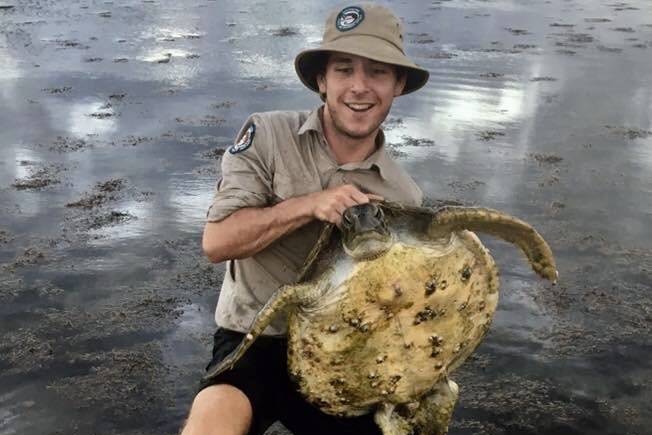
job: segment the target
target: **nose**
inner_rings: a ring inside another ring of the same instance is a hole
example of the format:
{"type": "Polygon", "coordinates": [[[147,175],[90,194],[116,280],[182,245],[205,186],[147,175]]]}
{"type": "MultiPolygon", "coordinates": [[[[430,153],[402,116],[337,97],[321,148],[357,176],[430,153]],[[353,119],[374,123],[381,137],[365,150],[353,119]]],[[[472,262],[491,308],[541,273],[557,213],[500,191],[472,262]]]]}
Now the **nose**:
{"type": "Polygon", "coordinates": [[[352,76],[351,91],[358,93],[362,93],[368,90],[368,75],[365,68],[355,68],[354,72],[352,76]]]}
{"type": "Polygon", "coordinates": [[[359,225],[359,219],[357,211],[355,205],[345,210],[343,214],[343,223],[348,227],[352,229],[356,229],[359,225]]]}

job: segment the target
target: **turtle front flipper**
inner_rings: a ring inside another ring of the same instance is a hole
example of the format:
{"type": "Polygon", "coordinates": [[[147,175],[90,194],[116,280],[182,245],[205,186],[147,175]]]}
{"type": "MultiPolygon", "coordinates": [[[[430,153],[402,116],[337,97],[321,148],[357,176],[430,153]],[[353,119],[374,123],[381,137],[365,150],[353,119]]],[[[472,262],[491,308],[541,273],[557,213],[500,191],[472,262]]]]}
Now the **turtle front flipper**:
{"type": "Polygon", "coordinates": [[[443,207],[435,212],[429,231],[431,237],[440,234],[445,234],[451,231],[466,229],[471,231],[491,234],[504,240],[515,244],[524,252],[534,271],[542,277],[556,283],[558,276],[554,257],[548,244],[534,228],[525,222],[514,217],[496,210],[485,208],[461,207],[443,207]]]}
{"type": "Polygon", "coordinates": [[[203,377],[204,381],[210,380],[226,370],[230,370],[277,315],[282,312],[289,306],[299,303],[305,299],[307,290],[312,289],[312,286],[301,284],[289,285],[279,288],[257,314],[250,328],[245,337],[234,351],[218,364],[207,372],[203,377]]]}

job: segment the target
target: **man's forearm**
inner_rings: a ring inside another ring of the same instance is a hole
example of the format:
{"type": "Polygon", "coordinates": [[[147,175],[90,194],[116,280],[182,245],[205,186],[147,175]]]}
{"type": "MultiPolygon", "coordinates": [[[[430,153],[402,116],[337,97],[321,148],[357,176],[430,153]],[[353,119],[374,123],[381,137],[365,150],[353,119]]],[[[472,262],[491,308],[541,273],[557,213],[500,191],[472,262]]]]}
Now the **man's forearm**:
{"type": "Polygon", "coordinates": [[[208,258],[215,263],[231,259],[237,259],[251,256],[260,251],[279,238],[306,224],[314,219],[308,197],[296,197],[281,202],[271,207],[259,208],[245,208],[237,211],[218,223],[209,223],[205,226],[203,238],[203,249],[208,258]]]}

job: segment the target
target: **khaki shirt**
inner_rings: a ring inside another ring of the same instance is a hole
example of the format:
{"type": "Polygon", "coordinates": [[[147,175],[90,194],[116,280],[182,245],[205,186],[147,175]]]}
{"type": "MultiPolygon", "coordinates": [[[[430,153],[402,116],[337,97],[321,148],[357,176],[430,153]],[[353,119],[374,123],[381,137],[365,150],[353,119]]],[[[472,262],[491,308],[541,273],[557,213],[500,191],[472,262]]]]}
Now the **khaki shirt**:
{"type": "MultiPolygon", "coordinates": [[[[322,107],[311,112],[265,112],[251,115],[238,135],[238,145],[249,143],[241,137],[255,124],[254,136],[250,146],[235,153],[225,152],[222,161],[222,177],[207,215],[208,222],[219,222],[240,208],[270,206],[289,198],[303,195],[348,183],[355,185],[363,191],[380,195],[388,200],[414,205],[421,205],[423,193],[402,168],[387,155],[383,131],[377,137],[378,149],[364,161],[338,165],[331,152],[324,136],[321,121],[322,107]]],[[[267,248],[248,258],[228,261],[215,315],[218,326],[237,331],[247,332],[256,314],[280,286],[296,281],[299,270],[317,239],[322,223],[315,220],[270,244],[267,248]]],[[[264,332],[265,335],[280,335],[286,333],[286,318],[281,313],[264,332]]]]}

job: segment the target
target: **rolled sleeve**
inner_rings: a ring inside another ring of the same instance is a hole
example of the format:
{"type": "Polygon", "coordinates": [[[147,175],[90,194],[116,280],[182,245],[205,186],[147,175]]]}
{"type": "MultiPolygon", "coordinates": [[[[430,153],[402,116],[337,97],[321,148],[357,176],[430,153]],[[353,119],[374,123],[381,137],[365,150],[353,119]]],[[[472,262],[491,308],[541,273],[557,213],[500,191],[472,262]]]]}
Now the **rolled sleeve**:
{"type": "Polygon", "coordinates": [[[208,209],[207,222],[218,222],[224,219],[237,210],[247,207],[263,207],[269,205],[273,196],[273,149],[274,145],[270,140],[270,135],[262,117],[254,114],[245,122],[236,139],[238,144],[251,125],[255,125],[253,137],[249,146],[240,151],[232,152],[233,147],[224,153],[221,166],[222,170],[222,179],[218,182],[212,203],[208,209]]]}

